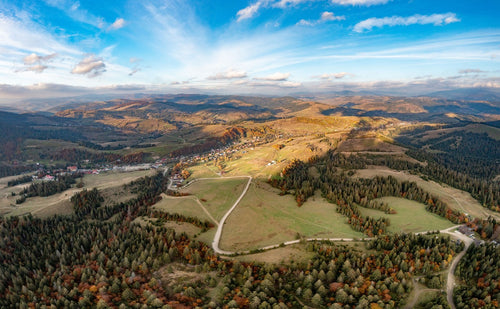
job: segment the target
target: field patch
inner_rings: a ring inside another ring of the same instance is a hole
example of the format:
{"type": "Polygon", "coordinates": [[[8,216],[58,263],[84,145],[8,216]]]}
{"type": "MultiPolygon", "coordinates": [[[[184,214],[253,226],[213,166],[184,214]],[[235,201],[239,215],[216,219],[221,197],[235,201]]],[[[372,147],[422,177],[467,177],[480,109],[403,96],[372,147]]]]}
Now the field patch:
{"type": "Polygon", "coordinates": [[[266,178],[279,172],[293,159],[298,159],[306,161],[311,157],[316,155],[321,156],[330,148],[330,140],[321,136],[310,135],[291,138],[281,138],[266,144],[257,146],[253,148],[249,148],[236,154],[237,158],[227,161],[225,170],[228,175],[251,175],[255,178],[266,178]]]}
{"type": "Polygon", "coordinates": [[[377,218],[384,217],[390,219],[390,225],[388,228],[388,232],[393,233],[403,232],[410,233],[445,229],[455,225],[446,219],[425,210],[425,205],[417,202],[402,198],[394,197],[383,197],[374,200],[386,203],[396,211],[396,214],[386,214],[383,212],[378,210],[359,207],[358,208],[363,215],[377,218]]]}
{"type": "Polygon", "coordinates": [[[123,185],[131,182],[145,176],[151,176],[155,174],[156,170],[148,169],[150,170],[146,170],[127,172],[116,172],[112,171],[99,174],[88,174],[83,177],[84,186],[88,188],[95,188],[101,189],[123,185]]]}
{"type": "MultiPolygon", "coordinates": [[[[124,202],[136,196],[129,191],[123,188],[123,185],[147,175],[153,175],[155,170],[143,170],[145,171],[123,172],[109,172],[96,175],[85,175],[83,178],[84,188],[79,188],[73,187],[60,193],[45,197],[38,196],[29,198],[22,204],[16,204],[16,199],[19,198],[18,193],[25,187],[31,184],[23,184],[13,187],[4,188],[0,189],[0,215],[16,216],[30,213],[35,216],[42,217],[46,217],[58,214],[61,215],[68,215],[73,213],[73,208],[70,199],[74,194],[84,189],[89,189],[96,188],[103,191],[103,195],[105,199],[104,205],[108,206],[115,203],[124,202]],[[11,192],[17,193],[13,197],[11,192]]],[[[77,183],[81,180],[77,179],[77,183]]]]}
{"type": "Polygon", "coordinates": [[[304,263],[308,261],[313,257],[314,253],[306,250],[306,244],[295,244],[270,250],[258,253],[239,256],[235,257],[235,259],[241,262],[246,262],[251,263],[253,262],[268,263],[280,265],[287,264],[293,261],[295,262],[304,263]]]}
{"type": "Polygon", "coordinates": [[[222,178],[197,180],[185,188],[181,190],[181,192],[191,194],[197,197],[210,214],[218,221],[219,221],[235,202],[241,194],[248,180],[245,176],[241,178],[222,178]]]}
{"type": "Polygon", "coordinates": [[[364,234],[354,231],[346,222],[346,218],[336,212],[336,205],[326,202],[318,193],[299,208],[291,195],[279,196],[278,191],[267,184],[256,181],[252,183],[247,193],[226,221],[221,238],[221,249],[234,251],[249,250],[296,239],[301,236],[307,237],[330,238],[362,238],[364,234]]]}
{"type": "Polygon", "coordinates": [[[180,214],[189,217],[195,217],[201,220],[207,220],[211,222],[213,221],[210,218],[203,210],[200,206],[192,196],[180,197],[172,197],[162,194],[162,199],[153,206],[153,209],[163,211],[172,214],[180,214]]]}
{"type": "Polygon", "coordinates": [[[381,152],[404,153],[405,148],[392,144],[382,141],[377,138],[353,138],[345,141],[340,144],[338,148],[338,152],[364,152],[368,151],[381,152]]]}
{"type": "Polygon", "coordinates": [[[486,219],[489,215],[500,221],[500,214],[494,212],[484,207],[467,192],[451,187],[445,184],[440,184],[433,181],[423,179],[416,175],[413,175],[406,172],[393,170],[386,167],[371,167],[367,169],[357,170],[355,177],[366,178],[372,178],[378,175],[383,177],[392,176],[402,181],[407,181],[416,182],[419,187],[442,200],[448,207],[473,216],[474,217],[486,219]]]}

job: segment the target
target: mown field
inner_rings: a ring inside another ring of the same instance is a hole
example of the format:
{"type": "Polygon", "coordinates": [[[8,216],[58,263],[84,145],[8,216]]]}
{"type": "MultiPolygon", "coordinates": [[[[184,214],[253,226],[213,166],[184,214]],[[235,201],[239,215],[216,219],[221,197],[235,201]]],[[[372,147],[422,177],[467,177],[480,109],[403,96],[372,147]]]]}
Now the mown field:
{"type": "Polygon", "coordinates": [[[234,203],[241,194],[248,180],[249,179],[245,177],[240,178],[224,178],[206,179],[194,182],[180,191],[183,193],[187,193],[193,195],[198,198],[201,203],[216,220],[220,220],[227,211],[234,203]]]}
{"type": "Polygon", "coordinates": [[[396,233],[402,232],[411,233],[436,230],[440,230],[448,228],[455,225],[453,223],[435,214],[429,212],[425,210],[425,205],[420,203],[402,198],[392,197],[384,197],[376,199],[376,201],[385,202],[397,212],[396,214],[386,214],[383,212],[378,210],[359,207],[359,209],[363,215],[376,218],[385,217],[390,219],[390,225],[387,232],[396,233]]]}
{"type": "Polygon", "coordinates": [[[373,167],[367,169],[357,170],[355,177],[368,178],[372,178],[378,175],[381,176],[392,176],[402,181],[409,181],[416,182],[418,186],[433,195],[439,198],[451,208],[472,215],[472,216],[486,219],[489,215],[500,220],[500,215],[485,208],[467,192],[451,187],[445,184],[440,184],[433,181],[424,180],[418,176],[407,173],[403,171],[398,171],[383,167],[373,167]]]}
{"type": "Polygon", "coordinates": [[[196,197],[191,196],[179,197],[173,197],[162,194],[162,199],[153,206],[153,209],[160,210],[172,214],[179,214],[190,217],[196,217],[201,220],[205,220],[212,221],[210,217],[203,211],[200,205],[196,202],[196,197]]]}
{"type": "Polygon", "coordinates": [[[235,251],[252,249],[296,239],[299,236],[325,238],[360,238],[364,235],[353,230],[346,222],[346,218],[335,211],[335,205],[327,202],[318,195],[310,199],[299,208],[291,195],[279,196],[278,191],[272,188],[268,184],[255,181],[250,187],[247,193],[238,206],[231,214],[226,221],[221,240],[221,248],[235,251]]]}

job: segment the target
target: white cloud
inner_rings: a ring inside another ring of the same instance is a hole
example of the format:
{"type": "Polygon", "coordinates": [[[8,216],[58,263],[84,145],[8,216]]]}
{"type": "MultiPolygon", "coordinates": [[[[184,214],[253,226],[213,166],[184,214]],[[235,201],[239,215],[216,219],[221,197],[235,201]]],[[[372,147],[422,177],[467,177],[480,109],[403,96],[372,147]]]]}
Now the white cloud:
{"type": "MultiPolygon", "coordinates": [[[[273,80],[252,81],[246,80],[239,80],[241,81],[232,82],[233,86],[248,87],[265,87],[271,89],[273,91],[285,88],[296,88],[302,86],[302,83],[293,81],[273,80]]],[[[243,89],[247,89],[245,88],[240,88],[243,89]]]]}
{"type": "Polygon", "coordinates": [[[463,69],[465,70],[460,70],[459,72],[460,74],[477,73],[484,73],[485,71],[478,69],[463,69]]]}
{"type": "Polygon", "coordinates": [[[343,16],[335,16],[333,12],[330,12],[326,11],[322,13],[321,17],[321,21],[330,21],[341,20],[345,20],[345,17],[343,16]]]}
{"type": "Polygon", "coordinates": [[[342,5],[350,5],[354,6],[358,5],[359,6],[368,6],[381,4],[385,4],[390,1],[393,1],[391,0],[331,0],[332,3],[342,5]]]}
{"type": "Polygon", "coordinates": [[[297,25],[304,26],[312,26],[316,24],[316,21],[310,21],[303,19],[301,19],[297,24],[297,25]]]}
{"type": "Polygon", "coordinates": [[[24,64],[29,65],[37,63],[49,61],[57,56],[57,54],[55,53],[50,54],[46,56],[40,56],[35,53],[33,53],[29,55],[25,57],[24,56],[23,62],[24,60],[24,64]]]}
{"type": "Polygon", "coordinates": [[[30,71],[38,73],[42,73],[42,72],[49,67],[45,64],[50,61],[57,56],[56,52],[45,56],[41,56],[35,53],[33,53],[29,55],[23,58],[23,61],[26,67],[25,68],[20,70],[16,70],[16,72],[26,71],[30,71]]]}
{"type": "Polygon", "coordinates": [[[333,12],[324,11],[321,15],[320,19],[312,21],[308,20],[301,19],[297,24],[297,25],[306,26],[312,26],[329,21],[332,21],[345,20],[345,16],[335,16],[333,12]]]}
{"type": "Polygon", "coordinates": [[[423,24],[444,25],[461,21],[457,18],[455,13],[447,13],[445,14],[441,14],[423,15],[417,14],[412,16],[406,17],[396,16],[380,18],[371,18],[364,20],[360,22],[355,25],[353,31],[358,32],[369,31],[376,27],[380,28],[384,26],[394,26],[401,25],[406,26],[416,24],[425,25],[423,24]]]}
{"type": "Polygon", "coordinates": [[[247,77],[247,73],[245,71],[241,71],[230,69],[228,71],[216,73],[217,74],[208,77],[207,79],[212,80],[221,80],[234,79],[238,79],[247,77]]]}
{"type": "Polygon", "coordinates": [[[68,16],[74,20],[86,24],[91,25],[94,27],[101,29],[106,25],[102,17],[96,16],[91,13],[87,10],[81,7],[80,2],[71,0],[57,0],[53,1],[51,0],[49,1],[44,1],[49,5],[55,7],[64,12],[68,16]]]}
{"type": "Polygon", "coordinates": [[[291,5],[296,5],[303,2],[313,1],[311,0],[281,0],[279,1],[272,6],[283,8],[284,8],[291,5]]]}
{"type": "Polygon", "coordinates": [[[42,73],[46,68],[47,70],[48,66],[39,64],[31,66],[30,66],[25,69],[27,71],[32,71],[38,73],[42,73]]]}
{"type": "Polygon", "coordinates": [[[106,66],[101,57],[97,57],[93,54],[90,54],[79,62],[72,70],[71,73],[76,74],[81,74],[86,75],[89,77],[93,77],[98,76],[105,72],[106,72],[106,66]]]}
{"type": "Polygon", "coordinates": [[[252,18],[258,11],[260,8],[265,2],[260,0],[242,9],[237,12],[238,19],[237,20],[238,22],[243,20],[246,19],[252,18]]]}
{"type": "Polygon", "coordinates": [[[254,79],[259,80],[277,81],[285,81],[289,78],[291,74],[289,73],[285,73],[277,72],[275,73],[274,73],[264,77],[258,77],[254,79]]]}
{"type": "Polygon", "coordinates": [[[327,73],[319,75],[313,76],[312,77],[312,78],[317,79],[324,80],[341,79],[347,76],[354,76],[354,74],[346,72],[339,72],[337,73],[327,73]]]}
{"type": "Polygon", "coordinates": [[[111,30],[116,30],[124,27],[126,23],[126,21],[122,18],[117,18],[109,27],[108,29],[111,30]]]}
{"type": "Polygon", "coordinates": [[[303,2],[316,1],[314,0],[258,0],[257,1],[242,9],[237,12],[237,21],[240,22],[240,21],[254,17],[260,9],[268,7],[272,7],[284,9],[290,6],[293,6],[303,2]]]}

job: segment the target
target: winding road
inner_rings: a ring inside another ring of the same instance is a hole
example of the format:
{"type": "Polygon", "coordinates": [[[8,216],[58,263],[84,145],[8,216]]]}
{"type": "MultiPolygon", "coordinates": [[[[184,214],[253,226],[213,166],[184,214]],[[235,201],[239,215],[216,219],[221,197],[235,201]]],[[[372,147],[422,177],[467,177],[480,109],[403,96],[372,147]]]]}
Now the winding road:
{"type": "MultiPolygon", "coordinates": [[[[244,189],[241,194],[229,210],[224,215],[218,224],[217,229],[212,245],[214,252],[221,255],[231,255],[248,254],[252,252],[268,250],[290,245],[296,244],[302,241],[353,241],[356,239],[348,238],[310,238],[298,240],[293,240],[278,244],[267,246],[252,250],[240,251],[228,251],[224,250],[219,247],[223,229],[226,220],[238,205],[247,192],[253,179],[251,176],[234,176],[230,177],[210,178],[201,178],[191,181],[181,188],[186,188],[196,181],[205,180],[240,178],[248,178],[248,181],[244,189]]],[[[457,266],[462,257],[464,256],[468,248],[474,241],[456,230],[461,225],[456,225],[438,232],[440,233],[449,235],[464,242],[465,246],[464,250],[457,255],[453,260],[448,270],[446,290],[448,303],[452,309],[456,309],[453,299],[453,290],[456,283],[454,273],[457,266]]],[[[200,205],[207,214],[209,214],[203,205],[198,201],[200,205]]],[[[363,238],[355,240],[369,240],[373,238],[363,238]]],[[[414,233],[416,235],[429,233],[427,232],[414,233]]],[[[171,180],[169,184],[169,189],[175,190],[177,189],[171,188],[171,180]]],[[[216,222],[210,214],[209,216],[216,222]]]]}

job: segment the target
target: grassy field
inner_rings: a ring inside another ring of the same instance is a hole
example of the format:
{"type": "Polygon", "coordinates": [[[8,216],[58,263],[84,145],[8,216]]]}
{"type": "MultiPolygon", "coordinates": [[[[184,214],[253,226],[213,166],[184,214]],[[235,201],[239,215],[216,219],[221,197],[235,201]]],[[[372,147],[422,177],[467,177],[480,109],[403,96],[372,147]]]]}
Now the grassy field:
{"type": "Polygon", "coordinates": [[[338,150],[340,152],[363,152],[370,151],[381,152],[404,153],[405,148],[385,142],[377,138],[353,138],[344,141],[339,145],[338,150]]]}
{"type": "Polygon", "coordinates": [[[225,170],[228,175],[251,175],[256,178],[266,179],[270,176],[280,172],[291,160],[295,159],[306,160],[315,155],[320,156],[326,152],[329,147],[328,141],[322,137],[317,137],[314,135],[303,136],[291,138],[282,138],[268,144],[262,145],[247,149],[244,153],[239,153],[239,159],[227,161],[225,170]],[[285,146],[280,149],[272,147],[279,144],[285,146]],[[275,161],[274,165],[271,161],[275,161]]]}
{"type": "Polygon", "coordinates": [[[211,221],[210,217],[208,217],[197,202],[191,196],[183,197],[172,197],[162,194],[162,200],[161,200],[153,206],[153,209],[164,211],[173,214],[181,214],[185,216],[192,217],[196,217],[202,220],[206,220],[211,221]]]}
{"type": "Polygon", "coordinates": [[[83,179],[84,186],[88,188],[92,188],[96,187],[100,189],[119,186],[130,183],[132,181],[145,176],[151,176],[155,174],[157,170],[149,169],[150,170],[145,170],[129,172],[114,172],[112,171],[95,175],[91,174],[89,175],[85,175],[83,179]]]}
{"type": "Polygon", "coordinates": [[[235,257],[235,259],[241,262],[246,262],[250,263],[254,262],[269,263],[280,265],[294,261],[295,262],[306,262],[313,257],[314,253],[307,251],[305,244],[296,244],[288,246],[262,252],[258,253],[239,256],[235,257]]]}
{"type": "Polygon", "coordinates": [[[392,197],[383,197],[375,200],[384,202],[397,211],[397,214],[386,214],[383,212],[378,210],[359,207],[359,209],[363,215],[367,215],[376,218],[385,217],[390,219],[390,225],[388,228],[388,232],[392,233],[403,232],[418,232],[434,230],[440,230],[445,229],[454,225],[453,223],[435,214],[429,212],[425,210],[425,205],[420,203],[402,198],[392,197]]]}
{"type": "Polygon", "coordinates": [[[473,123],[468,125],[464,127],[460,127],[441,129],[431,130],[427,132],[421,137],[421,141],[427,141],[427,140],[439,137],[443,135],[458,131],[463,131],[481,134],[487,133],[489,137],[496,140],[500,140],[500,128],[498,128],[482,124],[477,123],[473,123]]]}
{"type": "MultiPolygon", "coordinates": [[[[23,203],[17,206],[15,202],[18,197],[17,195],[23,188],[29,184],[18,185],[18,186],[0,189],[0,215],[22,215],[30,213],[36,216],[45,217],[57,214],[65,215],[73,213],[73,209],[69,200],[75,193],[83,189],[71,188],[63,192],[47,197],[35,197],[29,198],[23,203]],[[11,192],[15,192],[16,196],[11,196],[11,192]]],[[[111,172],[104,173],[97,175],[85,175],[83,178],[84,188],[91,189],[95,187],[103,191],[103,194],[106,199],[104,205],[110,205],[116,202],[125,201],[134,196],[131,193],[123,189],[123,185],[146,175],[151,175],[155,172],[152,170],[145,170],[125,173],[111,172]]]]}
{"type": "Polygon", "coordinates": [[[335,205],[327,202],[317,195],[311,198],[300,209],[291,195],[279,196],[278,191],[263,183],[257,181],[252,184],[244,198],[226,221],[221,240],[221,248],[228,250],[246,250],[296,239],[298,233],[303,236],[312,237],[345,238],[364,237],[361,233],[354,231],[346,222],[346,218],[335,211],[335,205]]]}
{"type": "Polygon", "coordinates": [[[182,190],[182,192],[191,194],[197,197],[203,205],[214,218],[219,221],[227,211],[235,202],[242,192],[248,180],[247,178],[229,178],[227,179],[221,178],[210,180],[205,180],[197,181],[182,190]]]}
{"type": "Polygon", "coordinates": [[[403,171],[397,171],[384,167],[374,167],[368,169],[358,170],[355,175],[356,177],[367,178],[372,178],[377,175],[382,176],[392,176],[402,181],[408,180],[409,181],[416,182],[418,186],[433,195],[439,198],[451,208],[471,215],[480,218],[486,218],[490,215],[500,221],[500,215],[485,208],[468,193],[454,188],[444,184],[439,184],[433,181],[426,181],[418,176],[407,173],[403,171]]]}
{"type": "Polygon", "coordinates": [[[190,181],[199,178],[211,178],[220,177],[218,168],[214,166],[212,162],[208,163],[201,163],[197,165],[193,166],[190,166],[188,169],[191,174],[187,181],[190,181]]]}

